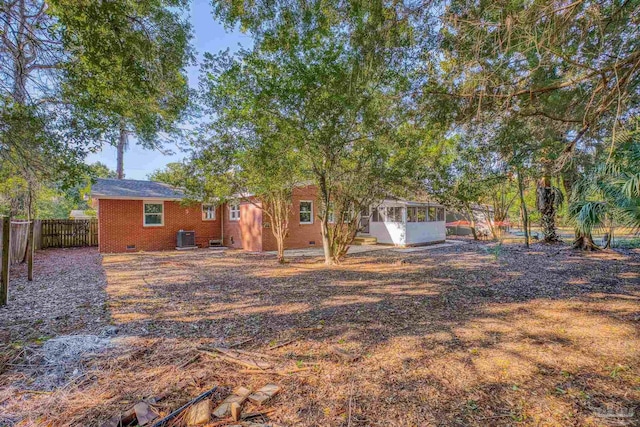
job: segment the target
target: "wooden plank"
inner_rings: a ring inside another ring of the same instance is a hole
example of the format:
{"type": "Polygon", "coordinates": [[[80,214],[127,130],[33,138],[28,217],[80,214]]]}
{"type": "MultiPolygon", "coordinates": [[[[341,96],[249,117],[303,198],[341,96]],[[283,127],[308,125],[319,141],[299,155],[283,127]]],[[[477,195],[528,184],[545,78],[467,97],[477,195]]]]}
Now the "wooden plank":
{"type": "Polygon", "coordinates": [[[2,272],[0,275],[0,306],[6,305],[8,300],[9,275],[10,253],[10,238],[11,226],[9,217],[3,218],[2,227],[2,272]]]}
{"type": "Polygon", "coordinates": [[[41,248],[60,247],[58,248],[71,247],[85,247],[98,245],[98,224],[97,219],[71,219],[43,220],[39,221],[37,225],[39,229],[36,233],[36,241],[39,237],[40,242],[36,249],[41,248]]]}
{"type": "Polygon", "coordinates": [[[221,418],[227,417],[230,413],[231,409],[231,404],[234,403],[241,405],[245,402],[251,393],[251,390],[244,387],[237,387],[231,395],[227,396],[221,404],[217,406],[213,413],[214,417],[221,418]]]}
{"type": "Polygon", "coordinates": [[[230,406],[230,408],[231,416],[233,421],[240,421],[241,418],[242,406],[236,402],[232,402],[230,406]]]}
{"type": "Polygon", "coordinates": [[[281,391],[280,387],[274,384],[268,384],[263,387],[247,397],[253,403],[257,405],[261,405],[265,403],[278,393],[281,391]]]}
{"type": "Polygon", "coordinates": [[[34,220],[34,251],[39,250],[42,248],[42,237],[41,220],[34,220]]]}
{"type": "Polygon", "coordinates": [[[185,418],[186,424],[189,427],[194,426],[198,426],[206,424],[210,421],[211,415],[211,402],[209,399],[205,399],[192,406],[187,410],[185,418]]]}

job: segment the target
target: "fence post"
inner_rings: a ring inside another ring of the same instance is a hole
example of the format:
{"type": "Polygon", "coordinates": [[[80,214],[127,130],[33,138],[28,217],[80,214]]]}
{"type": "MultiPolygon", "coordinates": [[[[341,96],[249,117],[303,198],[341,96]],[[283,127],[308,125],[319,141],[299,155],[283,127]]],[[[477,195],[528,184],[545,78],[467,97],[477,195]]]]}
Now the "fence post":
{"type": "Polygon", "coordinates": [[[27,252],[28,274],[28,281],[33,281],[33,261],[35,245],[34,244],[34,220],[31,220],[29,224],[28,236],[27,245],[27,252]]]}
{"type": "Polygon", "coordinates": [[[0,276],[0,306],[6,305],[8,300],[9,275],[10,259],[10,245],[11,223],[9,216],[3,218],[2,237],[2,272],[0,276]]]}

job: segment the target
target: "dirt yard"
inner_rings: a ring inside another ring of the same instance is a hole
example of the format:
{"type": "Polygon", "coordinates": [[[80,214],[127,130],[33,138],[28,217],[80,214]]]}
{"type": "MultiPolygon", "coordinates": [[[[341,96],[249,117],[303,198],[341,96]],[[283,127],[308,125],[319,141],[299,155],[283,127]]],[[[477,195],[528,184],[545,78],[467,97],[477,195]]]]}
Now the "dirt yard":
{"type": "Polygon", "coordinates": [[[271,257],[231,252],[205,251],[107,255],[102,258],[94,251],[47,251],[40,253],[33,285],[16,278],[9,308],[0,308],[0,319],[5,342],[0,374],[0,425],[98,425],[144,398],[160,396],[159,409],[166,414],[216,384],[221,388],[213,398],[220,399],[236,385],[257,388],[271,381],[283,389],[268,405],[270,421],[285,426],[575,426],[640,425],[640,252],[577,253],[566,246],[535,246],[528,250],[516,245],[499,247],[482,242],[403,254],[389,250],[353,255],[341,266],[326,268],[318,258],[297,258],[282,267],[271,257]],[[50,338],[69,334],[109,337],[109,347],[82,358],[78,369],[66,371],[60,385],[49,389],[38,384],[47,367],[40,354],[50,338]],[[266,360],[280,367],[276,373],[246,373],[242,367],[198,349],[217,346],[267,354],[266,360]]]}

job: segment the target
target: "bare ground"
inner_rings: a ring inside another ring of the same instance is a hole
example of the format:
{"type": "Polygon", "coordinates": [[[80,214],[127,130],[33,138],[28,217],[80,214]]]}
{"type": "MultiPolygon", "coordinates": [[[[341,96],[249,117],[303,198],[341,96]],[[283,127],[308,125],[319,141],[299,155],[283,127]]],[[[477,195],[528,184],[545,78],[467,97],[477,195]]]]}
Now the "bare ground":
{"type": "Polygon", "coordinates": [[[27,425],[96,425],[149,396],[166,395],[160,406],[166,413],[215,384],[222,387],[216,399],[235,386],[258,387],[272,381],[284,388],[269,406],[275,409],[269,419],[287,426],[485,426],[528,425],[571,426],[640,425],[640,253],[579,253],[565,246],[501,247],[476,243],[407,254],[385,251],[353,255],[342,266],[326,267],[318,259],[298,258],[281,267],[272,257],[206,251],[108,255],[102,261],[95,251],[46,251],[39,257],[40,273],[33,285],[18,281],[10,307],[0,309],[1,329],[12,331],[7,348],[14,358],[0,373],[0,423],[27,425]],[[115,347],[84,361],[85,374],[50,393],[29,388],[38,371],[20,364],[29,354],[14,349],[37,347],[43,339],[62,334],[100,333],[111,323],[119,328],[115,347]],[[285,364],[313,369],[285,376],[244,374],[241,368],[197,351],[199,346],[228,346],[250,340],[237,348],[272,354],[285,364]],[[362,357],[347,363],[331,351],[333,345],[362,357]],[[293,339],[290,345],[269,349],[293,339]]]}

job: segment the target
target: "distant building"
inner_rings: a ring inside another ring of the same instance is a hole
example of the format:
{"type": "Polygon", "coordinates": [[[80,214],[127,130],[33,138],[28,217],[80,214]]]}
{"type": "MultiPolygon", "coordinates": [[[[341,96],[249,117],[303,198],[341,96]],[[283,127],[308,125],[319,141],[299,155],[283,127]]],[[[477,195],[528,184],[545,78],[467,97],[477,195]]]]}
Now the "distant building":
{"type": "MultiPolygon", "coordinates": [[[[471,227],[471,219],[467,213],[455,211],[447,211],[447,221],[446,225],[448,234],[463,236],[472,234],[471,227]]],[[[490,206],[484,206],[476,205],[471,208],[473,217],[475,224],[476,232],[481,233],[490,233],[490,228],[489,221],[493,221],[493,208],[490,206]],[[488,211],[490,217],[488,220],[486,212],[488,211]]]]}
{"type": "Polygon", "coordinates": [[[69,217],[71,219],[91,219],[96,217],[95,213],[94,211],[80,210],[71,210],[69,217]]]}

